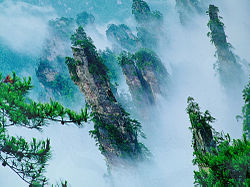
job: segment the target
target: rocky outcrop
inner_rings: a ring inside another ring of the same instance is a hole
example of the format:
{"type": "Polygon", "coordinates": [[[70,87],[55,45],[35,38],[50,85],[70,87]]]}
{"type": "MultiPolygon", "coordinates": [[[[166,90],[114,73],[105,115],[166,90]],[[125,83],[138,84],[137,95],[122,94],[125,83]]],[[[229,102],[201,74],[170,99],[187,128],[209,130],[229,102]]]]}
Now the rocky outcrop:
{"type": "Polygon", "coordinates": [[[204,153],[211,152],[211,148],[215,148],[215,141],[214,141],[212,132],[211,128],[207,128],[203,127],[199,128],[200,127],[197,127],[193,128],[193,142],[194,150],[197,151],[202,151],[204,153]]]}
{"type": "Polygon", "coordinates": [[[69,75],[66,70],[67,68],[65,64],[65,57],[71,54],[70,43],[70,37],[76,24],[72,18],[67,18],[61,17],[63,18],[58,18],[54,20],[49,21],[49,37],[46,42],[44,46],[44,50],[42,56],[39,61],[38,66],[36,70],[36,74],[39,81],[44,90],[40,95],[42,100],[47,100],[47,98],[51,98],[55,99],[60,100],[68,104],[73,100],[76,89],[75,85],[72,82],[69,75]]]}
{"type": "Polygon", "coordinates": [[[179,14],[180,21],[183,25],[187,25],[188,23],[192,22],[192,18],[197,15],[205,15],[206,9],[207,11],[208,4],[210,0],[205,0],[201,1],[197,0],[176,0],[176,7],[177,11],[179,14]]]}
{"type": "Polygon", "coordinates": [[[239,62],[241,60],[231,51],[232,47],[230,43],[227,42],[227,38],[224,29],[224,24],[219,20],[222,19],[218,16],[219,8],[213,5],[209,6],[208,14],[210,18],[208,25],[208,28],[209,26],[211,32],[208,33],[208,35],[211,39],[211,42],[215,45],[216,49],[216,55],[218,59],[217,64],[216,62],[215,66],[219,74],[221,82],[222,82],[223,86],[229,90],[233,90],[243,83],[244,72],[243,71],[241,66],[239,62]]]}
{"type": "Polygon", "coordinates": [[[167,70],[158,56],[153,51],[146,49],[141,49],[134,54],[134,58],[136,63],[136,65],[140,71],[144,79],[149,85],[152,91],[154,98],[156,98],[159,96],[167,97],[167,86],[169,83],[169,75],[167,71],[167,70]]]}
{"type": "Polygon", "coordinates": [[[122,68],[123,74],[124,74],[126,79],[126,83],[128,84],[131,95],[136,107],[139,108],[142,114],[146,114],[143,111],[149,106],[155,103],[155,99],[151,90],[150,86],[143,77],[141,71],[138,69],[132,56],[128,54],[124,53],[119,57],[119,62],[122,68]]]}
{"type": "Polygon", "coordinates": [[[62,100],[70,103],[74,99],[74,95],[77,90],[75,85],[71,80],[66,68],[65,61],[65,57],[72,55],[71,49],[71,45],[70,38],[78,24],[86,26],[87,24],[91,24],[95,21],[93,15],[83,12],[77,15],[77,19],[61,17],[54,20],[49,20],[49,37],[45,43],[43,53],[38,64],[38,68],[36,70],[36,74],[38,79],[45,91],[42,95],[46,98],[53,98],[58,100],[62,100]]]}
{"type": "Polygon", "coordinates": [[[162,14],[158,11],[151,11],[150,7],[149,6],[145,1],[141,0],[133,0],[132,9],[132,14],[134,15],[135,19],[140,26],[142,26],[146,27],[150,25],[150,24],[154,24],[161,23],[163,18],[162,14]]]}
{"type": "Polygon", "coordinates": [[[113,24],[109,25],[106,34],[107,38],[113,43],[113,49],[116,53],[120,53],[123,50],[134,53],[137,50],[141,48],[148,48],[154,50],[158,47],[159,37],[162,32],[163,16],[159,11],[151,11],[150,8],[146,2],[141,0],[133,0],[132,9],[132,13],[134,16],[137,23],[137,28],[136,26],[137,33],[136,37],[128,26],[124,24],[118,25],[113,24]]]}
{"type": "Polygon", "coordinates": [[[131,95],[135,105],[138,111],[139,116],[145,119],[149,116],[150,110],[149,111],[150,106],[154,105],[160,97],[167,97],[167,86],[169,83],[169,76],[167,71],[161,61],[154,52],[147,49],[141,49],[133,55],[125,52],[120,55],[119,59],[119,63],[122,68],[123,73],[126,79],[126,83],[128,84],[131,95]]]}
{"type": "Polygon", "coordinates": [[[213,136],[213,131],[212,126],[208,123],[211,123],[216,119],[211,116],[209,112],[205,111],[204,115],[200,110],[199,106],[196,102],[195,103],[193,98],[189,97],[188,99],[188,103],[187,112],[189,114],[189,118],[191,123],[191,125],[190,129],[192,130],[193,138],[192,137],[193,144],[193,148],[195,152],[200,152],[203,154],[208,153],[206,152],[211,152],[213,148],[216,148],[216,143],[213,136]]]}
{"type": "Polygon", "coordinates": [[[107,38],[113,43],[113,49],[118,52],[124,50],[132,52],[136,50],[137,46],[137,39],[135,35],[132,32],[129,27],[124,24],[118,25],[113,24],[109,25],[107,30],[106,33],[107,38]]]}
{"type": "Polygon", "coordinates": [[[127,165],[131,160],[134,161],[142,160],[144,158],[145,148],[138,140],[138,136],[140,129],[140,125],[137,121],[130,119],[129,115],[124,110],[117,101],[112,92],[110,86],[109,78],[107,75],[107,70],[96,50],[90,38],[86,36],[83,28],[79,27],[76,32],[72,37],[72,49],[74,58],[67,58],[66,64],[67,63],[72,80],[79,86],[80,90],[84,93],[87,104],[91,107],[93,114],[94,130],[90,132],[96,140],[102,153],[105,157],[109,166],[111,167],[123,165],[127,165]]]}
{"type": "Polygon", "coordinates": [[[40,61],[38,68],[36,71],[36,75],[40,83],[45,90],[44,97],[47,97],[43,99],[47,99],[50,98],[54,99],[59,100],[59,99],[64,100],[66,105],[70,104],[71,101],[73,101],[74,95],[76,91],[76,88],[69,77],[66,73],[59,73],[56,69],[51,66],[49,62],[45,61],[40,61]]]}
{"type": "Polygon", "coordinates": [[[159,36],[163,37],[162,36],[163,30],[162,32],[163,16],[160,11],[151,11],[150,7],[149,6],[145,1],[141,0],[133,0],[132,9],[132,14],[133,14],[138,25],[137,30],[137,39],[140,45],[139,48],[147,48],[152,50],[156,50],[158,46],[159,40],[159,36]]]}

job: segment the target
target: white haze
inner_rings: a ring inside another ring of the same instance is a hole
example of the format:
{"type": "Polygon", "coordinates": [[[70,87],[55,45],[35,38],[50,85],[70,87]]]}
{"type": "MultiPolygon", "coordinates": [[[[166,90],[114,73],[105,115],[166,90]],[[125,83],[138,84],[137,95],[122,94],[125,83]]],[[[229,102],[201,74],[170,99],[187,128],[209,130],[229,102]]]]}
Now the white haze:
{"type": "Polygon", "coordinates": [[[9,47],[18,52],[24,53],[27,55],[37,55],[41,51],[43,44],[44,40],[47,35],[47,21],[55,17],[55,15],[52,8],[48,7],[40,7],[21,2],[17,2],[15,3],[10,0],[6,0],[0,4],[0,41],[3,40],[9,47]]]}
{"type": "MultiPolygon", "coordinates": [[[[208,109],[217,120],[213,126],[218,131],[228,132],[235,138],[241,138],[242,125],[236,121],[235,116],[241,113],[241,108],[243,104],[240,93],[232,98],[228,99],[221,86],[213,68],[213,63],[217,60],[214,56],[215,48],[209,41],[210,40],[206,35],[208,29],[206,25],[208,21],[208,15],[193,17],[193,23],[186,27],[180,25],[177,13],[174,8],[174,0],[168,0],[168,11],[164,12],[166,19],[165,27],[167,40],[162,41],[160,53],[161,58],[171,74],[172,85],[169,89],[169,96],[167,101],[160,101],[155,110],[154,118],[150,123],[144,124],[144,129],[147,136],[145,143],[153,154],[152,162],[139,166],[137,170],[127,171],[119,171],[114,174],[113,181],[113,187],[128,187],[189,186],[193,186],[193,172],[195,168],[192,163],[191,133],[188,128],[190,124],[185,110],[187,97],[192,96],[200,105],[203,111],[208,109]]],[[[47,175],[51,183],[64,179],[68,180],[72,187],[107,187],[111,186],[105,177],[106,167],[104,159],[98,150],[93,139],[87,134],[92,125],[87,123],[85,127],[80,129],[75,127],[64,127],[59,124],[53,124],[44,130],[43,134],[16,128],[9,130],[12,135],[17,134],[29,137],[33,136],[43,138],[50,137],[53,150],[53,157],[47,169],[47,175]]],[[[35,15],[29,11],[21,11],[24,3],[13,4],[7,2],[0,4],[0,38],[16,50],[23,50],[29,54],[33,53],[32,44],[39,49],[46,32],[46,21],[50,16],[52,12],[25,4],[31,10],[38,10],[39,14],[35,15]],[[17,24],[19,29],[8,32],[7,28],[17,24]],[[38,38],[38,42],[32,43],[34,38],[38,38]],[[34,33],[34,28],[39,29],[34,33]]],[[[250,26],[248,21],[250,4],[247,0],[222,0],[214,4],[219,5],[220,13],[226,26],[226,32],[229,41],[235,48],[235,53],[250,62],[250,54],[249,37],[250,26]]],[[[28,186],[9,169],[0,167],[0,187],[28,186]]],[[[87,32],[93,39],[98,48],[103,49],[109,45],[104,36],[105,26],[97,26],[97,29],[88,28],[87,32]]],[[[162,2],[154,0],[153,3],[162,2]]]]}

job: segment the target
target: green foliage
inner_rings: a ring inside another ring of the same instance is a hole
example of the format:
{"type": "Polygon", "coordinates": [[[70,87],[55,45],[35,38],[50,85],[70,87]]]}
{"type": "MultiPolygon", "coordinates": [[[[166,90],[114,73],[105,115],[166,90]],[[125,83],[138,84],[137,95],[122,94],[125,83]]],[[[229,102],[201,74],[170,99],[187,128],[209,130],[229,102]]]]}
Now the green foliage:
{"type": "Polygon", "coordinates": [[[136,120],[130,119],[129,114],[124,111],[123,110],[124,117],[118,116],[115,117],[116,119],[112,119],[114,123],[115,121],[120,119],[124,120],[124,128],[125,129],[121,130],[121,127],[118,127],[112,124],[107,124],[106,118],[115,118],[113,117],[115,116],[105,116],[100,114],[94,113],[92,113],[93,118],[91,119],[94,123],[94,130],[90,131],[90,134],[96,141],[100,151],[105,154],[105,150],[99,140],[103,138],[101,133],[99,132],[102,131],[106,131],[105,140],[109,142],[109,144],[117,150],[120,154],[121,155],[116,155],[121,158],[132,159],[138,159],[138,152],[145,159],[150,156],[150,152],[149,151],[144,144],[136,142],[138,141],[135,138],[135,142],[131,142],[130,137],[130,136],[135,137],[141,136],[142,138],[146,138],[144,134],[141,129],[141,124],[136,120]],[[135,150],[131,148],[131,143],[134,143],[136,146],[135,150]],[[120,131],[124,131],[123,133],[120,131]]]}
{"type": "Polygon", "coordinates": [[[220,20],[223,18],[218,16],[219,11],[218,7],[214,6],[215,5],[210,5],[208,10],[207,13],[209,15],[210,19],[207,25],[211,31],[207,33],[207,36],[211,38],[210,39],[211,43],[212,43],[219,47],[227,49],[230,48],[232,48],[232,46],[231,44],[227,42],[226,37],[227,37],[224,30],[224,23],[220,20]]]}
{"type": "Polygon", "coordinates": [[[53,97],[54,95],[56,99],[64,99],[72,101],[73,97],[74,97],[74,93],[76,93],[76,88],[74,84],[70,78],[67,74],[63,73],[56,72],[56,70],[51,66],[49,61],[40,61],[39,66],[38,64],[38,69],[36,70],[36,74],[39,80],[47,90],[47,87],[53,91],[53,97]]]}
{"type": "Polygon", "coordinates": [[[226,88],[228,93],[232,93],[236,86],[241,85],[245,77],[244,73],[241,66],[239,62],[239,58],[232,52],[232,46],[231,44],[227,42],[227,37],[224,30],[224,25],[221,21],[222,18],[218,16],[219,8],[213,5],[209,5],[209,9],[207,13],[208,14],[210,19],[208,23],[208,28],[209,26],[210,31],[207,35],[211,38],[211,42],[215,45],[216,49],[216,51],[215,55],[218,59],[218,60],[214,65],[214,67],[218,72],[220,76],[220,80],[225,88],[226,88]],[[234,75],[236,76],[231,76],[234,75]]]}
{"type": "Polygon", "coordinates": [[[229,138],[224,138],[224,141],[223,141],[217,145],[217,149],[213,149],[212,153],[201,154],[200,152],[194,152],[195,158],[192,162],[197,165],[202,166],[202,168],[199,172],[195,171],[195,184],[199,184],[203,186],[248,186],[250,181],[249,171],[250,165],[250,144],[247,140],[245,136],[243,140],[236,139],[231,142],[229,138]]]}
{"type": "Polygon", "coordinates": [[[161,12],[159,11],[151,11],[149,6],[145,1],[141,0],[133,0],[132,9],[132,13],[135,17],[136,21],[141,24],[144,24],[150,22],[155,22],[155,21],[159,23],[163,20],[163,16],[161,12]]]}
{"type": "MultiPolygon", "coordinates": [[[[84,53],[86,56],[90,73],[94,75],[99,77],[98,80],[103,81],[109,81],[108,73],[108,70],[102,59],[98,53],[95,47],[91,38],[87,36],[83,28],[81,27],[79,27],[73,35],[72,34],[71,41],[74,48],[72,49],[75,50],[84,50],[84,53]]],[[[72,68],[72,72],[76,73],[75,68],[74,68],[76,63],[81,63],[80,61],[78,62],[73,62],[73,59],[70,59],[70,63],[73,66],[69,67],[70,72],[72,68]]]]}
{"type": "Polygon", "coordinates": [[[135,59],[137,67],[140,69],[145,69],[146,67],[150,67],[154,69],[156,72],[161,73],[167,74],[167,72],[165,72],[165,68],[162,63],[160,59],[157,55],[156,53],[151,50],[144,48],[142,48],[134,54],[133,58],[135,59]]]}
{"type": "MultiPolygon", "coordinates": [[[[238,139],[231,141],[229,134],[225,135],[217,133],[213,130],[213,135],[208,137],[212,138],[216,145],[214,146],[210,145],[210,151],[204,151],[197,148],[197,145],[193,144],[194,150],[194,156],[193,165],[199,165],[200,171],[194,171],[195,184],[203,186],[248,186],[250,181],[249,177],[250,159],[250,144],[245,135],[243,136],[243,140],[238,139]]],[[[212,133],[212,128],[210,124],[215,120],[207,110],[203,115],[200,111],[198,104],[194,102],[194,98],[188,97],[188,103],[187,112],[189,116],[191,124],[191,129],[194,135],[196,129],[205,129],[203,132],[208,132],[212,133]]],[[[193,142],[197,141],[194,136],[193,137],[193,142]]],[[[203,137],[202,131],[201,130],[200,136],[203,137]]],[[[205,141],[204,139],[201,140],[205,141]]]]}
{"type": "Polygon", "coordinates": [[[131,53],[127,52],[126,53],[125,51],[121,53],[118,57],[118,62],[120,66],[123,66],[127,64],[134,64],[133,55],[131,53]]]}
{"type": "Polygon", "coordinates": [[[123,48],[129,51],[133,51],[136,49],[137,45],[136,37],[133,34],[131,30],[127,25],[123,24],[119,25],[118,25],[113,24],[109,25],[107,30],[106,32],[107,38],[113,42],[117,43],[123,48]]]}
{"type": "Polygon", "coordinates": [[[132,13],[135,17],[136,21],[141,22],[149,21],[151,15],[151,11],[150,8],[146,2],[142,0],[133,0],[132,9],[132,13]]]}
{"type": "Polygon", "coordinates": [[[51,184],[53,185],[50,187],[69,187],[69,185],[67,181],[60,181],[60,183],[58,183],[55,185],[51,184]]]}
{"type": "Polygon", "coordinates": [[[88,119],[87,108],[79,114],[69,109],[65,108],[57,102],[52,101],[44,104],[35,102],[26,96],[32,87],[31,82],[31,78],[22,80],[13,73],[13,77],[8,76],[4,80],[1,74],[0,77],[0,88],[0,158],[3,166],[8,166],[22,178],[26,182],[33,186],[41,186],[47,183],[47,180],[44,175],[46,163],[50,157],[50,140],[42,141],[37,141],[34,137],[31,143],[26,142],[24,138],[19,137],[8,136],[7,128],[11,126],[18,126],[33,129],[42,130],[43,126],[47,125],[49,121],[59,122],[62,124],[68,124],[73,123],[79,126],[88,119]]]}
{"type": "Polygon", "coordinates": [[[193,98],[192,97],[188,97],[187,103],[188,101],[187,113],[188,113],[191,124],[191,130],[194,129],[204,129],[206,132],[212,130],[212,125],[211,127],[210,123],[214,122],[215,118],[213,118],[209,112],[209,111],[206,110],[205,113],[203,113],[200,111],[200,107],[199,107],[198,103],[195,103],[193,98]]]}
{"type": "Polygon", "coordinates": [[[41,185],[41,186],[47,183],[47,179],[43,175],[45,171],[46,162],[47,162],[51,155],[50,148],[50,142],[48,139],[45,141],[37,141],[34,137],[32,142],[28,143],[26,140],[21,137],[18,137],[8,136],[6,130],[1,125],[0,130],[0,161],[2,162],[2,166],[7,166],[11,168],[14,172],[26,182],[33,185],[31,186],[41,185]]]}
{"type": "Polygon", "coordinates": [[[121,78],[122,71],[121,70],[120,65],[119,67],[118,61],[116,56],[111,50],[107,48],[106,50],[102,51],[99,52],[101,57],[102,58],[104,63],[108,69],[108,76],[110,77],[110,81],[115,84],[119,82],[120,82],[121,78]]]}
{"type": "Polygon", "coordinates": [[[150,70],[156,72],[154,73],[158,73],[158,76],[159,80],[164,80],[168,77],[165,76],[168,74],[160,59],[157,55],[156,53],[151,50],[144,48],[142,48],[139,50],[134,54],[124,52],[120,54],[119,58],[118,56],[118,61],[121,66],[123,66],[126,64],[132,64],[136,65],[137,68],[142,71],[145,70],[150,70]]]}
{"type": "Polygon", "coordinates": [[[75,61],[74,58],[70,57],[66,57],[65,60],[65,62],[68,67],[69,71],[71,75],[71,79],[75,82],[79,81],[79,78],[77,74],[76,67],[79,63],[79,61],[75,61]]]}
{"type": "Polygon", "coordinates": [[[247,135],[248,141],[250,138],[250,81],[243,91],[243,98],[245,102],[245,106],[244,104],[242,111],[243,115],[243,130],[246,135],[247,135]]]}

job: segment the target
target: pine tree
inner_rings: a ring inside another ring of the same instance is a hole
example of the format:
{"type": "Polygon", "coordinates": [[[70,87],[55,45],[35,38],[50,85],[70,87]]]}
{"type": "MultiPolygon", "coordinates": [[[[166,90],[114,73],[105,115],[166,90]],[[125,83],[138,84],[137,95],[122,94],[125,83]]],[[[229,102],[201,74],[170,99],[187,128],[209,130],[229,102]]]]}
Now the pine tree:
{"type": "Polygon", "coordinates": [[[194,171],[195,184],[203,186],[248,186],[250,182],[250,143],[247,139],[245,133],[242,140],[238,139],[232,141],[229,135],[224,135],[223,133],[219,133],[214,130],[210,124],[215,120],[207,110],[205,113],[200,112],[200,109],[198,104],[194,102],[194,99],[189,97],[188,102],[187,112],[189,115],[191,126],[190,128],[193,134],[193,139],[194,157],[193,164],[199,166],[199,171],[194,171]]]}
{"type": "Polygon", "coordinates": [[[62,124],[75,124],[80,127],[88,119],[87,108],[79,114],[69,109],[65,108],[57,102],[52,101],[44,104],[35,102],[27,96],[32,87],[31,82],[31,78],[22,80],[13,73],[13,77],[7,76],[4,80],[1,74],[0,75],[0,98],[0,161],[2,162],[2,166],[8,167],[12,170],[21,178],[31,186],[43,186],[48,182],[44,175],[46,163],[51,158],[51,148],[49,139],[40,141],[35,138],[30,142],[27,142],[23,137],[16,137],[8,135],[8,127],[14,126],[23,127],[30,129],[35,129],[41,131],[43,127],[47,125],[50,121],[59,122],[62,124]]]}

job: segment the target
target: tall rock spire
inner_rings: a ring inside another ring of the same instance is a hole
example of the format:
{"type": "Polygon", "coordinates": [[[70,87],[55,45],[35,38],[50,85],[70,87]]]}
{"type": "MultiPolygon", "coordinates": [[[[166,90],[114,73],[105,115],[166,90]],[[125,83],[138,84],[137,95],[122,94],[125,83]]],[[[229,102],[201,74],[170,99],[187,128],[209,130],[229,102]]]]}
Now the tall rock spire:
{"type": "Polygon", "coordinates": [[[215,148],[216,146],[213,135],[212,126],[209,124],[211,123],[216,119],[212,117],[208,111],[206,111],[203,114],[200,110],[198,103],[194,102],[194,98],[189,97],[188,100],[188,104],[187,111],[191,123],[191,127],[190,128],[193,134],[193,139],[192,137],[193,144],[193,148],[195,152],[200,152],[204,154],[208,152],[211,152],[212,148],[215,148]]]}
{"type": "Polygon", "coordinates": [[[211,32],[208,33],[208,35],[211,39],[211,42],[215,45],[216,49],[216,55],[218,60],[215,66],[217,68],[220,78],[221,82],[225,88],[229,89],[227,90],[232,90],[239,86],[243,84],[244,74],[244,73],[240,64],[239,63],[239,58],[232,52],[232,48],[231,44],[227,42],[227,37],[224,30],[224,24],[220,21],[221,17],[218,16],[219,11],[218,7],[217,7],[213,5],[209,5],[209,9],[207,13],[208,13],[210,19],[208,25],[209,28],[211,32]]]}
{"type": "Polygon", "coordinates": [[[66,64],[68,65],[69,70],[72,80],[79,86],[80,90],[84,93],[87,104],[91,107],[93,115],[94,130],[90,132],[91,134],[96,140],[102,153],[105,157],[109,166],[126,165],[130,161],[134,161],[143,160],[145,155],[146,149],[144,145],[138,141],[138,137],[140,133],[140,123],[135,120],[133,121],[117,101],[112,92],[110,86],[109,78],[107,75],[107,68],[103,63],[101,58],[98,54],[95,47],[90,39],[80,26],[72,37],[72,49],[74,58],[67,58],[66,64]]]}

